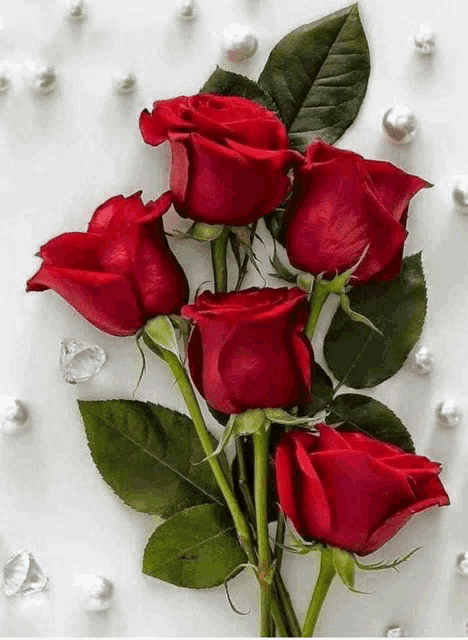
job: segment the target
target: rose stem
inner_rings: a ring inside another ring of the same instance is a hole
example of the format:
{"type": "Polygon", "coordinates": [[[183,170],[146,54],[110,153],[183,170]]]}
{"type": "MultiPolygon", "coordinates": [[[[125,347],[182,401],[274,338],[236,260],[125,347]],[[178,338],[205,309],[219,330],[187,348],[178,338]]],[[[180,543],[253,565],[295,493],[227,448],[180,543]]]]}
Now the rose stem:
{"type": "Polygon", "coordinates": [[[215,291],[217,293],[226,292],[227,288],[227,276],[228,276],[226,259],[227,247],[230,232],[229,227],[225,226],[222,232],[216,239],[211,241],[211,252],[215,291]]]}
{"type": "Polygon", "coordinates": [[[310,637],[313,635],[315,628],[323,603],[336,572],[333,562],[332,548],[323,548],[321,551],[321,559],[320,570],[310,604],[307,613],[305,621],[303,626],[302,637],[310,637]]]}
{"type": "MultiPolygon", "coordinates": [[[[181,392],[192,419],[205,454],[209,456],[214,452],[210,435],[206,426],[199,404],[188,376],[182,364],[177,356],[168,350],[162,349],[166,361],[172,372],[181,392]]],[[[252,543],[248,524],[234,495],[229,482],[224,473],[216,456],[207,458],[219,487],[222,492],[232,516],[236,529],[239,541],[246,553],[250,564],[256,565],[257,561],[255,551],[252,543]]],[[[272,601],[272,613],[279,632],[283,638],[291,635],[288,631],[283,614],[277,602],[272,601]]]]}
{"type": "MultiPolygon", "coordinates": [[[[282,616],[287,623],[286,636],[301,637],[301,629],[289,595],[280,573],[280,567],[281,561],[277,553],[275,566],[274,581],[275,594],[278,605],[273,599],[273,617],[278,628],[277,614],[274,610],[275,606],[280,606],[283,612],[282,616]]],[[[237,457],[239,468],[239,485],[242,491],[246,505],[249,520],[255,522],[255,509],[249,487],[249,483],[245,458],[240,436],[235,441],[237,457]]],[[[280,527],[285,531],[285,522],[281,512],[279,518],[281,522],[280,527]]],[[[284,534],[279,544],[284,544],[284,534]]],[[[284,550],[277,546],[277,552],[281,552],[284,550]]],[[[283,636],[280,628],[277,629],[279,634],[283,636]]]]}
{"type": "Polygon", "coordinates": [[[314,283],[310,301],[310,306],[309,317],[305,332],[309,339],[312,339],[313,334],[317,323],[320,312],[330,293],[327,282],[325,285],[320,279],[316,279],[314,283]]]}
{"type": "Polygon", "coordinates": [[[271,558],[268,525],[268,516],[267,512],[268,498],[269,432],[268,425],[253,433],[254,457],[254,491],[257,529],[258,557],[258,575],[260,587],[260,637],[267,637],[271,636],[271,569],[271,558]]]}

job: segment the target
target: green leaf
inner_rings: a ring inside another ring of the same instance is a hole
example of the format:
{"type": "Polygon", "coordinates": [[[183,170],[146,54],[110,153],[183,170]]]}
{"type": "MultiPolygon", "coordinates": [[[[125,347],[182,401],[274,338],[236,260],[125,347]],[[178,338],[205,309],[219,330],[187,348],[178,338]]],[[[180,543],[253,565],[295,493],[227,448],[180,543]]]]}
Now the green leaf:
{"type": "Polygon", "coordinates": [[[181,587],[201,589],[222,585],[238,566],[246,562],[246,557],[237,540],[235,528],[228,512],[218,505],[210,504],[193,507],[177,513],[157,528],[150,538],[145,549],[143,559],[143,572],[148,575],[181,587]]]}
{"type": "Polygon", "coordinates": [[[217,66],[215,70],[201,89],[199,93],[214,93],[225,96],[240,96],[252,100],[273,111],[276,111],[276,106],[272,98],[265,89],[256,82],[242,75],[225,70],[217,66]]]}
{"type": "Polygon", "coordinates": [[[348,294],[352,309],[369,319],[382,332],[382,336],[362,324],[353,322],[342,309],[338,309],[333,319],[324,343],[324,355],[329,368],[338,380],[350,387],[357,388],[373,387],[394,375],[403,365],[408,355],[420,336],[425,317],[427,303],[426,288],[420,252],[404,260],[400,276],[391,282],[379,285],[368,285],[355,288],[348,294]]]}
{"type": "Polygon", "coordinates": [[[120,498],[129,506],[138,511],[166,518],[181,510],[191,506],[209,503],[225,504],[208,463],[195,464],[204,458],[204,454],[192,422],[187,416],[155,404],[128,400],[109,400],[105,401],[78,401],[79,407],[83,420],[92,457],[103,478],[120,498]]]}
{"type": "Polygon", "coordinates": [[[275,240],[285,247],[285,236],[283,224],[283,220],[285,212],[285,206],[279,206],[273,211],[269,214],[264,217],[265,223],[274,240],[275,240]]]}
{"type": "Polygon", "coordinates": [[[332,552],[333,563],[336,570],[344,585],[350,589],[354,589],[355,579],[355,564],[353,556],[349,553],[343,550],[333,547],[332,552]]]}
{"type": "Polygon", "coordinates": [[[296,149],[304,150],[313,138],[319,137],[329,143],[335,142],[354,121],[365,95],[370,71],[370,59],[367,40],[360,20],[357,3],[314,22],[302,26],[288,34],[273,49],[259,78],[259,83],[273,98],[278,107],[280,116],[288,128],[291,142],[296,149]]]}
{"type": "Polygon", "coordinates": [[[410,434],[397,415],[381,402],[367,396],[358,394],[343,394],[338,396],[331,402],[329,415],[325,421],[329,424],[344,423],[338,430],[358,430],[377,439],[397,446],[407,452],[414,452],[415,448],[410,434]]]}

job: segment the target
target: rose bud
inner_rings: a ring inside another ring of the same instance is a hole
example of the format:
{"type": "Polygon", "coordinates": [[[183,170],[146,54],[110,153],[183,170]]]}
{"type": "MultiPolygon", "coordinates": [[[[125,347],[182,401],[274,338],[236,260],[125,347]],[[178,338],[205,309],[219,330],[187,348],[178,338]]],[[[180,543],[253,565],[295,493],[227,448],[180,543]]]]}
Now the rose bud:
{"type": "Polygon", "coordinates": [[[396,446],[384,443],[361,433],[336,430],[321,423],[318,436],[302,431],[292,431],[283,435],[275,450],[275,472],[278,498],[282,511],[305,540],[320,542],[364,556],[377,550],[392,537],[414,514],[430,507],[448,505],[450,500],[438,476],[442,467],[423,456],[407,453],[396,446]]]}
{"type": "Polygon", "coordinates": [[[195,322],[188,348],[188,359],[191,375],[195,385],[211,407],[227,414],[236,414],[251,409],[276,408],[301,404],[309,399],[312,376],[313,354],[310,345],[303,331],[308,315],[308,307],[305,293],[296,288],[290,289],[252,288],[240,292],[221,294],[204,293],[198,296],[194,304],[183,307],[181,313],[195,322]]]}
{"type": "Polygon", "coordinates": [[[51,240],[41,247],[39,254],[43,261],[39,271],[27,282],[27,291],[43,291],[52,288],[90,322],[98,328],[112,335],[123,336],[134,334],[149,319],[157,315],[177,312],[187,300],[189,292],[186,276],[169,247],[163,230],[162,217],[171,205],[172,197],[169,191],[156,200],[143,205],[139,192],[129,197],[117,196],[109,199],[96,210],[90,222],[86,233],[75,232],[65,233],[51,240]]]}
{"type": "Polygon", "coordinates": [[[289,187],[288,172],[293,163],[302,162],[302,155],[288,149],[288,136],[284,125],[274,113],[254,102],[240,97],[201,94],[190,97],[182,96],[174,99],[155,102],[151,113],[144,109],[140,118],[140,130],[146,143],[156,146],[169,139],[172,152],[171,188],[174,195],[174,207],[181,216],[205,223],[244,226],[260,218],[275,208],[283,199],[289,187]]]}
{"type": "Polygon", "coordinates": [[[387,162],[367,160],[355,153],[338,149],[318,140],[310,145],[306,151],[306,161],[297,169],[292,196],[287,208],[284,219],[288,257],[294,267],[315,275],[323,274],[329,279],[355,266],[365,253],[350,282],[354,285],[369,282],[379,283],[391,280],[399,275],[401,268],[403,249],[407,235],[406,226],[409,201],[421,188],[431,186],[421,178],[408,174],[387,162]]]}

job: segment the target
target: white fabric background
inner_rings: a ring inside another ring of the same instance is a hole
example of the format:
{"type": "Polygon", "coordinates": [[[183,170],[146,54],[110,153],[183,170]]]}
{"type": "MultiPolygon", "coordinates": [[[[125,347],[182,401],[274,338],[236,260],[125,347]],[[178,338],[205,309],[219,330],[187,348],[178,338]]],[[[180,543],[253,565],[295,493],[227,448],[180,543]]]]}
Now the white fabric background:
{"type": "MultiPolygon", "coordinates": [[[[219,40],[222,29],[232,22],[250,23],[259,37],[259,50],[248,63],[223,65],[256,78],[273,44],[294,27],[344,6],[342,0],[199,0],[199,18],[192,24],[178,23],[174,3],[160,0],[90,0],[90,16],[83,25],[70,25],[64,17],[65,4],[60,0],[0,0],[4,29],[0,34],[0,59],[18,65],[9,94],[0,96],[0,288],[3,306],[0,318],[0,392],[22,397],[30,409],[34,427],[19,438],[0,438],[0,564],[21,547],[32,551],[51,579],[48,593],[22,601],[0,597],[0,634],[4,636],[74,636],[87,635],[248,636],[257,634],[255,582],[245,574],[231,583],[234,600],[242,610],[252,604],[253,614],[241,618],[230,611],[222,589],[199,591],[182,590],[140,574],[141,553],[154,525],[152,518],[129,510],[105,485],[91,461],[74,399],[131,397],[141,363],[132,339],[118,339],[99,333],[53,293],[25,295],[24,283],[40,264],[34,256],[41,243],[66,230],[83,230],[94,208],[112,195],[144,189],[145,199],[157,197],[167,186],[168,152],[143,145],[137,126],[139,112],[155,100],[196,92],[219,60],[219,40]],[[94,381],[75,387],[63,383],[58,370],[59,343],[64,336],[99,342],[108,351],[108,364],[94,381]],[[115,605],[107,614],[89,615],[82,609],[73,575],[99,571],[116,582],[115,605]],[[24,82],[25,60],[53,63],[61,76],[58,91],[48,97],[33,96],[24,82]],[[139,91],[130,97],[112,93],[112,73],[132,68],[139,78],[139,91]]],[[[372,595],[353,595],[337,582],[333,585],[317,630],[320,636],[379,636],[390,623],[405,625],[409,635],[464,636],[468,609],[468,581],[454,573],[455,555],[468,547],[467,468],[468,416],[456,431],[443,431],[435,425],[434,408],[440,397],[452,396],[467,410],[468,296],[468,218],[454,208],[449,194],[452,175],[468,172],[467,4],[461,0],[362,0],[360,6],[371,49],[372,71],[367,95],[358,119],[339,144],[370,157],[389,160],[434,182],[436,186],[418,195],[410,211],[408,254],[422,249],[430,299],[423,340],[435,353],[435,368],[428,378],[420,378],[406,367],[395,378],[375,390],[375,396],[387,403],[404,421],[416,439],[418,451],[444,463],[443,478],[453,506],[419,515],[373,558],[392,558],[423,544],[423,548],[400,572],[359,573],[357,586],[372,595]],[[409,147],[395,147],[381,133],[381,115],[395,102],[409,103],[420,116],[420,137],[409,147]],[[437,32],[437,52],[431,59],[417,56],[411,38],[421,22],[431,24],[437,32]]],[[[301,615],[305,611],[315,575],[315,558],[286,558],[285,576],[301,615]]],[[[152,361],[137,396],[150,399],[184,410],[169,374],[161,363],[152,361]]],[[[174,240],[171,245],[187,267],[194,287],[209,277],[208,247],[174,240]]],[[[167,227],[181,224],[174,212],[168,215],[167,227]]]]}

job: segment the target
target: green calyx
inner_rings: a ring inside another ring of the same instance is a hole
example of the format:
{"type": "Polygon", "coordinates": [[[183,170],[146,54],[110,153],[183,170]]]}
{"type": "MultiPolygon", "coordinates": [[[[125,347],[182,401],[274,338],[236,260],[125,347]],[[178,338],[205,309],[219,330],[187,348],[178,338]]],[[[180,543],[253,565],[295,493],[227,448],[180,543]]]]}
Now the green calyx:
{"type": "Polygon", "coordinates": [[[212,225],[201,222],[196,222],[185,232],[178,231],[174,234],[179,238],[184,239],[191,239],[200,242],[210,242],[218,238],[224,230],[224,225],[212,225]]]}

